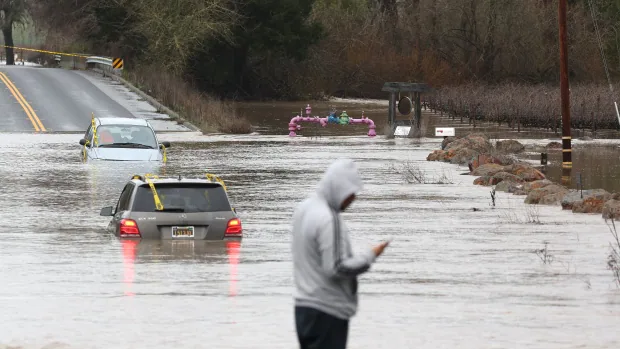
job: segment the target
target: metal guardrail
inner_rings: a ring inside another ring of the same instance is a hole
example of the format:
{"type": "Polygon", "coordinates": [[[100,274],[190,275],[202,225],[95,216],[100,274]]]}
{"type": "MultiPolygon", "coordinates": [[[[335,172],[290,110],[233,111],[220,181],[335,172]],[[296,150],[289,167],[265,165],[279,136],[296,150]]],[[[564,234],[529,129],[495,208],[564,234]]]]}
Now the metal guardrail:
{"type": "Polygon", "coordinates": [[[113,69],[113,60],[112,58],[96,56],[91,56],[86,58],[87,67],[92,68],[94,67],[102,70],[106,73],[111,73],[117,75],[121,75],[121,69],[113,69]]]}
{"type": "Polygon", "coordinates": [[[102,64],[112,66],[112,59],[110,58],[94,56],[89,56],[91,57],[87,57],[86,62],[87,63],[102,64]]]}
{"type": "Polygon", "coordinates": [[[122,78],[122,71],[123,61],[119,58],[113,59],[113,58],[97,56],[88,56],[85,61],[87,69],[96,69],[102,71],[104,76],[108,76],[126,86],[132,91],[138,95],[160,111],[168,115],[172,120],[176,120],[179,124],[183,124],[192,131],[199,131],[201,130],[184,119],[177,113],[162,104],[154,98],[138,88],[126,80],[122,78]],[[114,69],[114,60],[120,60],[120,69],[114,69]]]}

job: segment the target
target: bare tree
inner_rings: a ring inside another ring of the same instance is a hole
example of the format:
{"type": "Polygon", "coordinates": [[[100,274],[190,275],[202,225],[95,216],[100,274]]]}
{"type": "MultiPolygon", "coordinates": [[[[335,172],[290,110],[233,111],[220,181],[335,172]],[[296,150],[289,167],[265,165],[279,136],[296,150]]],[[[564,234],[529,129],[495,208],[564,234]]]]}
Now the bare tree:
{"type": "Polygon", "coordinates": [[[150,55],[155,55],[161,64],[166,65],[172,70],[177,71],[183,68],[178,62],[185,62],[192,50],[204,40],[211,38],[216,38],[232,40],[231,28],[238,17],[232,6],[232,0],[179,0],[175,1],[163,0],[131,0],[132,9],[139,20],[136,27],[139,32],[148,39],[150,55]]]}
{"type": "Polygon", "coordinates": [[[482,47],[482,52],[480,53],[479,60],[482,64],[481,68],[477,70],[481,76],[487,76],[488,74],[492,74],[494,66],[494,62],[499,50],[495,45],[496,30],[498,13],[497,12],[498,0],[489,0],[489,9],[487,17],[487,30],[482,47]]]}
{"type": "Polygon", "coordinates": [[[32,2],[33,17],[40,23],[45,25],[48,32],[48,38],[55,34],[71,43],[82,40],[88,42],[95,53],[102,51],[109,55],[144,54],[143,60],[148,63],[154,62],[167,67],[176,72],[184,68],[184,64],[189,54],[204,40],[215,37],[230,40],[232,36],[231,28],[238,16],[231,5],[238,0],[82,0],[27,0],[32,2]]]}
{"type": "Polygon", "coordinates": [[[382,24],[386,26],[386,31],[393,45],[394,45],[400,49],[401,45],[400,35],[397,29],[399,22],[398,6],[396,0],[377,0],[379,7],[380,18],[382,18],[382,24]]]}
{"type": "Polygon", "coordinates": [[[0,0],[0,27],[3,33],[6,55],[6,65],[14,65],[14,52],[13,48],[14,44],[13,37],[13,28],[15,24],[21,23],[24,21],[26,14],[26,0],[0,0]]]}

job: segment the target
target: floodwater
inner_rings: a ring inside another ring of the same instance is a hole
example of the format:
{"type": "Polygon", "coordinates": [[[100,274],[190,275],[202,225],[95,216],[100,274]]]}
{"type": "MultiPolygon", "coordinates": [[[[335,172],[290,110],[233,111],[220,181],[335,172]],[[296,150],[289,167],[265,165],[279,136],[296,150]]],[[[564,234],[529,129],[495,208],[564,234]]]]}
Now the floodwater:
{"type": "MultiPolygon", "coordinates": [[[[421,126],[425,137],[434,138],[435,127],[454,127],[457,136],[462,137],[471,132],[481,132],[487,134],[492,142],[503,139],[516,139],[527,145],[526,151],[519,155],[519,159],[528,161],[539,168],[549,179],[559,183],[562,176],[562,149],[552,150],[544,148],[550,141],[561,142],[561,129],[558,135],[552,130],[510,128],[506,125],[500,126],[494,123],[479,122],[475,125],[470,124],[466,118],[461,122],[460,118],[452,119],[445,115],[439,115],[423,109],[421,126]],[[542,152],[547,153],[548,165],[542,166],[540,160],[542,152]]],[[[588,130],[571,130],[573,142],[571,181],[566,185],[573,189],[604,189],[610,192],[620,192],[620,132],[613,130],[599,130],[594,134],[588,130]],[[582,137],[596,138],[588,141],[582,137]]],[[[287,135],[289,120],[300,113],[304,116],[307,102],[284,102],[264,103],[250,102],[237,105],[239,113],[246,116],[254,125],[258,125],[257,130],[260,134],[279,135],[287,135]]],[[[361,100],[352,105],[350,101],[337,99],[332,101],[309,102],[312,109],[312,115],[326,117],[333,108],[339,112],[346,110],[350,117],[359,118],[363,114],[375,121],[377,135],[384,136],[388,106],[387,101],[361,100]]],[[[317,123],[302,123],[302,129],[298,135],[316,139],[338,136],[362,136],[368,133],[368,125],[329,125],[323,128],[317,123]]],[[[406,116],[397,116],[398,120],[406,120],[406,116]]]]}
{"type": "MultiPolygon", "coordinates": [[[[611,192],[620,192],[620,143],[604,144],[606,143],[590,144],[584,142],[573,148],[572,155],[572,160],[573,164],[570,173],[571,180],[568,187],[574,189],[596,189],[601,188],[611,192]]],[[[527,152],[524,157],[530,159],[534,165],[537,161],[539,167],[546,176],[551,180],[560,184],[562,175],[562,150],[546,150],[539,147],[533,148],[539,152],[533,151],[527,152]],[[540,166],[541,153],[547,153],[548,159],[547,165],[540,166]]]]}
{"type": "MultiPolygon", "coordinates": [[[[284,102],[244,102],[236,104],[236,109],[239,114],[247,117],[261,134],[278,135],[288,135],[288,124],[291,119],[299,114],[306,115],[305,109],[307,105],[311,105],[311,115],[325,117],[333,110],[339,112],[346,111],[350,117],[359,118],[363,115],[373,120],[377,127],[377,134],[383,135],[384,128],[387,122],[388,106],[388,100],[349,100],[336,99],[328,101],[284,102]]],[[[437,114],[423,108],[421,126],[426,137],[434,137],[434,127],[454,127],[458,137],[473,131],[487,133],[491,139],[546,139],[561,140],[561,130],[538,129],[531,129],[512,127],[508,127],[505,123],[501,125],[485,122],[470,123],[467,118],[459,118],[453,119],[444,114],[437,114]]],[[[329,125],[323,129],[316,123],[302,123],[303,130],[298,133],[310,137],[314,137],[342,135],[357,135],[364,134],[368,127],[364,125],[329,125]]],[[[575,129],[570,132],[574,140],[586,136],[607,139],[620,139],[620,134],[619,130],[598,130],[595,134],[590,130],[575,129]]],[[[397,120],[407,120],[412,118],[412,114],[405,116],[396,114],[397,120]]]]}
{"type": "Polygon", "coordinates": [[[606,266],[611,235],[600,215],[573,214],[556,207],[524,206],[522,196],[498,193],[493,207],[488,187],[472,186],[473,177],[460,175],[466,168],[424,160],[430,151],[438,147],[437,140],[384,139],[359,136],[290,139],[286,134],[234,136],[163,135],[159,138],[173,142],[166,167],[117,162],[81,164],[77,142],[81,135],[64,134],[46,135],[2,134],[0,144],[0,348],[205,348],[296,348],[292,303],[292,266],[289,248],[291,214],[296,203],[312,192],[323,171],[332,160],[346,155],[358,161],[365,184],[363,192],[346,215],[355,248],[364,248],[390,237],[395,240],[360,283],[360,309],[351,324],[349,348],[620,348],[620,336],[617,329],[620,313],[620,291],[606,266]],[[175,243],[121,241],[103,232],[108,219],[98,216],[99,208],[115,203],[125,182],[133,173],[146,171],[169,175],[202,176],[207,172],[218,174],[228,183],[231,198],[243,221],[245,236],[241,243],[175,243]],[[408,184],[398,172],[406,165],[422,170],[431,184],[408,184]],[[547,244],[552,263],[546,263],[533,251],[547,244]],[[441,176],[445,184],[432,184],[441,176]]]}

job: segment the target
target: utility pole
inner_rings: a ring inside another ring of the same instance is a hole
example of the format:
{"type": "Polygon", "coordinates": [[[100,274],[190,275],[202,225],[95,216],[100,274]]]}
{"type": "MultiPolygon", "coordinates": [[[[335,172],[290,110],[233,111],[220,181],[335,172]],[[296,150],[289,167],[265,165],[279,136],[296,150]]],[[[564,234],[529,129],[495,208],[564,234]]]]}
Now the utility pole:
{"type": "Polygon", "coordinates": [[[566,21],[567,13],[567,0],[559,0],[559,32],[560,54],[560,78],[561,100],[562,124],[562,183],[566,185],[570,185],[570,175],[572,167],[571,130],[570,113],[570,100],[568,74],[568,55],[566,21]]]}

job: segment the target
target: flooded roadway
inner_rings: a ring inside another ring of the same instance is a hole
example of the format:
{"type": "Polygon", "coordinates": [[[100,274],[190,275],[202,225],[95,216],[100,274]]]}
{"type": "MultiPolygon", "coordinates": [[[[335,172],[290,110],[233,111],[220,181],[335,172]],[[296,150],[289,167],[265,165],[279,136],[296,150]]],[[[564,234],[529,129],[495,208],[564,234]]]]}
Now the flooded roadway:
{"type": "Polygon", "coordinates": [[[360,310],[351,325],[349,348],[619,348],[620,338],[617,329],[620,312],[620,294],[605,263],[611,234],[599,215],[572,214],[555,207],[525,207],[522,197],[497,192],[496,208],[492,207],[488,188],[472,186],[473,177],[458,175],[467,169],[446,164],[425,162],[426,155],[439,143],[348,137],[292,140],[285,136],[193,136],[174,134],[159,137],[173,142],[166,168],[139,167],[129,163],[81,164],[77,143],[81,135],[65,134],[2,134],[0,146],[0,348],[129,348],[296,348],[292,304],[292,269],[289,246],[291,212],[296,203],[313,190],[322,172],[332,160],[345,155],[358,161],[365,184],[364,192],[345,215],[350,225],[354,247],[360,248],[391,237],[395,240],[360,283],[360,310]],[[231,198],[243,221],[246,236],[240,244],[181,244],[153,242],[123,242],[102,232],[108,219],[98,216],[99,208],[115,203],[125,181],[135,172],[148,172],[202,176],[206,172],[218,174],[228,182],[231,198]],[[421,168],[430,177],[442,175],[451,180],[449,184],[408,185],[390,166],[401,166],[405,160],[421,168]],[[542,248],[546,241],[554,262],[544,265],[533,250],[542,248]]]}
{"type": "MultiPolygon", "coordinates": [[[[570,189],[604,189],[610,192],[620,192],[620,130],[599,130],[595,133],[590,130],[572,129],[572,167],[570,189]]],[[[559,183],[562,177],[562,149],[550,150],[545,147],[550,141],[561,142],[561,134],[556,134],[553,130],[517,128],[495,123],[478,121],[475,125],[459,118],[453,119],[446,114],[440,115],[423,109],[421,123],[424,136],[431,138],[435,138],[435,127],[454,127],[458,138],[473,132],[481,132],[486,134],[494,145],[496,140],[507,139],[515,139],[527,145],[526,151],[520,154],[519,158],[540,166],[541,152],[548,153],[548,164],[540,169],[550,179],[559,183]]],[[[246,102],[236,105],[239,112],[247,117],[261,134],[276,135],[288,135],[288,123],[291,117],[300,113],[299,108],[305,106],[305,102],[246,102]]],[[[312,114],[326,116],[334,108],[339,111],[346,110],[350,116],[358,118],[363,114],[375,121],[377,135],[384,135],[388,102],[380,100],[336,100],[311,102],[312,114]]],[[[302,123],[303,129],[299,134],[307,137],[318,138],[348,135],[363,135],[369,131],[366,125],[329,125],[323,129],[318,124],[302,123]]],[[[397,119],[406,119],[403,115],[397,119]]]]}

